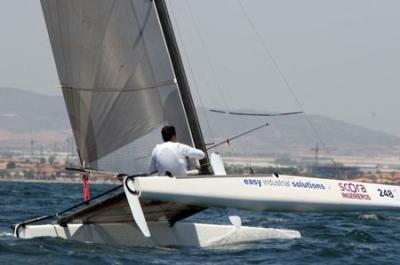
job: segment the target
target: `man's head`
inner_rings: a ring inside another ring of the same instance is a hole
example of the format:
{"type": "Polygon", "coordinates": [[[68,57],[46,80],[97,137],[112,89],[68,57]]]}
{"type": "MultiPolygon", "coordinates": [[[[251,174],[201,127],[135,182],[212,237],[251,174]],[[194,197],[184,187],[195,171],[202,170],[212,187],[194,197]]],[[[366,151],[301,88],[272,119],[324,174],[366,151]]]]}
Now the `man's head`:
{"type": "Polygon", "coordinates": [[[162,137],[165,143],[166,142],[170,141],[175,142],[176,140],[176,134],[175,127],[173,126],[164,126],[162,129],[161,134],[162,132],[162,137]]]}

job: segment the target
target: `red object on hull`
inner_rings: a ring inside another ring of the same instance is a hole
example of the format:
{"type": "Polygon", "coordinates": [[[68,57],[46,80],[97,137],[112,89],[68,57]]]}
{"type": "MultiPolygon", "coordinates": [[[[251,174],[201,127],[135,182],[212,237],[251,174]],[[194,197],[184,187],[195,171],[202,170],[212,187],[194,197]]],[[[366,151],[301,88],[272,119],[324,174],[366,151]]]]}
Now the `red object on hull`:
{"type": "Polygon", "coordinates": [[[90,192],[89,177],[88,173],[83,173],[82,175],[83,191],[83,197],[85,202],[89,200],[90,198],[90,192]]]}

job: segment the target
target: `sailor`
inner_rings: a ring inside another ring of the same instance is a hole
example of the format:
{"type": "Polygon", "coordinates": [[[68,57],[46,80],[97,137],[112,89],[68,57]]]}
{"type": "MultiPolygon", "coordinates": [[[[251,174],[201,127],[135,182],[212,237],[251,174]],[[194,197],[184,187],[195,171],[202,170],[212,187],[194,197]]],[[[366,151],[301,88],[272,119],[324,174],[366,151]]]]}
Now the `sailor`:
{"type": "Polygon", "coordinates": [[[174,126],[166,126],[162,128],[161,132],[164,143],[156,145],[152,152],[149,170],[150,173],[158,172],[160,176],[161,175],[186,176],[187,158],[199,159],[203,159],[205,157],[205,153],[202,150],[196,149],[184,144],[176,142],[176,132],[174,126]]]}

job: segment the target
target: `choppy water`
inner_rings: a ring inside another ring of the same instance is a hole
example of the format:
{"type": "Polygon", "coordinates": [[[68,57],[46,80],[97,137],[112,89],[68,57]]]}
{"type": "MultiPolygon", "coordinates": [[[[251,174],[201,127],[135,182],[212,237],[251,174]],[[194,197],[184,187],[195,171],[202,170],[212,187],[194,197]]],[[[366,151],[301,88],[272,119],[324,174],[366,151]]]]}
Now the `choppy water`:
{"type": "MultiPolygon", "coordinates": [[[[64,209],[81,200],[81,186],[74,184],[52,184],[0,182],[0,264],[230,264],[366,264],[400,264],[400,212],[358,213],[301,214],[285,213],[265,213],[239,212],[243,219],[243,225],[294,229],[301,232],[303,238],[294,240],[276,240],[205,249],[193,248],[138,248],[118,247],[69,241],[59,239],[45,238],[28,240],[16,239],[12,237],[10,225],[38,215],[50,213],[64,209]]],[[[220,217],[220,212],[214,208],[194,218],[198,220],[209,219],[226,220],[226,216],[220,217]]],[[[100,185],[92,185],[93,193],[105,190],[110,186],[100,185]]]]}

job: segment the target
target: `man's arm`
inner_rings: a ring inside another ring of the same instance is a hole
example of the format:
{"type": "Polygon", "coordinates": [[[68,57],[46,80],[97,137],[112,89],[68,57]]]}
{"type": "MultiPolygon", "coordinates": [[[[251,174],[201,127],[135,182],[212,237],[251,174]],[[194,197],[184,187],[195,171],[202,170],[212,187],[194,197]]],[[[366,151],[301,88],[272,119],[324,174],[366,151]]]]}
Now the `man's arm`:
{"type": "Polygon", "coordinates": [[[180,146],[183,156],[191,158],[199,159],[203,159],[205,157],[205,153],[201,150],[194,148],[191,147],[187,145],[181,144],[180,145],[180,146]]]}

